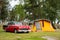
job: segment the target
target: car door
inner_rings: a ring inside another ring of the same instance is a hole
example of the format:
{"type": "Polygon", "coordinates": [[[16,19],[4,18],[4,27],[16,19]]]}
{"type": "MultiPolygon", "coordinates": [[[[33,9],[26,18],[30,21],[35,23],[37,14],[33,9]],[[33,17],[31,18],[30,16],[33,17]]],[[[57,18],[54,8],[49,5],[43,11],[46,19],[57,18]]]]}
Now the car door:
{"type": "Polygon", "coordinates": [[[10,26],[8,26],[8,28],[7,26],[5,30],[8,31],[10,30],[10,26]]]}
{"type": "Polygon", "coordinates": [[[12,25],[9,26],[9,31],[13,32],[14,30],[14,26],[12,25]]]}

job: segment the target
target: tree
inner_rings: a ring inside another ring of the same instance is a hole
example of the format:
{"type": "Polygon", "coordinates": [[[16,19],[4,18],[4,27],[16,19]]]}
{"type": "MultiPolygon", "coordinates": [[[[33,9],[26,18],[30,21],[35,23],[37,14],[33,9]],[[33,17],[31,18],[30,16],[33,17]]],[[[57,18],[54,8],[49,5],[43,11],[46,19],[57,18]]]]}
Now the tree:
{"type": "Polygon", "coordinates": [[[55,1],[57,2],[57,15],[58,13],[57,20],[58,20],[57,24],[59,24],[60,22],[60,0],[55,1]]]}
{"type": "Polygon", "coordinates": [[[38,6],[40,6],[36,3],[39,1],[35,0],[25,0],[25,9],[27,13],[28,11],[30,15],[31,12],[33,14],[30,16],[34,18],[30,18],[33,20],[40,17],[37,16],[39,15],[38,8],[39,10],[38,6]]]}
{"type": "Polygon", "coordinates": [[[8,2],[8,0],[0,0],[0,19],[2,20],[6,20],[8,14],[7,11],[8,6],[7,8],[8,2]]]}
{"type": "Polygon", "coordinates": [[[55,21],[56,19],[57,13],[56,12],[57,8],[56,10],[57,7],[56,2],[55,0],[25,0],[25,6],[26,4],[25,8],[29,13],[32,12],[33,14],[32,13],[33,19],[33,20],[36,19],[47,19],[51,20],[51,22],[55,21]],[[54,18],[54,19],[53,20],[53,18],[54,18]]]}
{"type": "Polygon", "coordinates": [[[12,11],[11,14],[11,20],[15,20],[18,21],[23,20],[25,17],[24,7],[20,4],[18,5],[16,5],[12,11]]]}
{"type": "Polygon", "coordinates": [[[57,12],[56,14],[57,10],[57,5],[55,0],[46,0],[44,4],[44,7],[43,8],[46,13],[46,18],[50,20],[51,20],[52,23],[54,20],[54,23],[57,17],[57,12]]]}

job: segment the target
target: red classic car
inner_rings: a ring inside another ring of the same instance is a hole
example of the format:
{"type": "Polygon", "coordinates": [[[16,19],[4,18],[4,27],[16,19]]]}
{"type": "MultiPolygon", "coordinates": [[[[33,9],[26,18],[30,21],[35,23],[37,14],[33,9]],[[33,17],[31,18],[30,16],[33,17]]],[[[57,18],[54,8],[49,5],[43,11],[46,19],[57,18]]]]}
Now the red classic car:
{"type": "Polygon", "coordinates": [[[3,29],[6,31],[17,33],[18,32],[26,32],[27,33],[31,31],[30,28],[30,26],[28,25],[23,25],[22,23],[18,22],[9,22],[5,25],[3,25],[3,29]]]}

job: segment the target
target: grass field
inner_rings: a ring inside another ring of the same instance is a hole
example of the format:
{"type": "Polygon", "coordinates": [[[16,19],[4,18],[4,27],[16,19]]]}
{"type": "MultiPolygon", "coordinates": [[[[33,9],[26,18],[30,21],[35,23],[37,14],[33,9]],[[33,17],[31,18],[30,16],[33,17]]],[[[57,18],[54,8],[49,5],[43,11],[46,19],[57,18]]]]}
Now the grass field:
{"type": "Polygon", "coordinates": [[[41,37],[44,36],[50,36],[56,38],[58,40],[60,40],[60,32],[36,32],[24,33],[16,33],[4,32],[2,28],[0,26],[0,40],[48,40],[41,37]]]}

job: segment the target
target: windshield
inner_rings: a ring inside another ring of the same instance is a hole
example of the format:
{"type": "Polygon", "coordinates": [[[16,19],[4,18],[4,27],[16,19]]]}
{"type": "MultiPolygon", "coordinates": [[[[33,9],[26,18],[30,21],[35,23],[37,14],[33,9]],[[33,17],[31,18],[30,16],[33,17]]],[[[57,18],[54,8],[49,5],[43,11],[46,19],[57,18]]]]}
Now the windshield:
{"type": "Polygon", "coordinates": [[[19,22],[12,21],[8,22],[8,25],[22,25],[22,22],[19,22]]]}
{"type": "Polygon", "coordinates": [[[23,25],[22,24],[21,22],[15,22],[15,24],[19,25],[23,25]]]}

